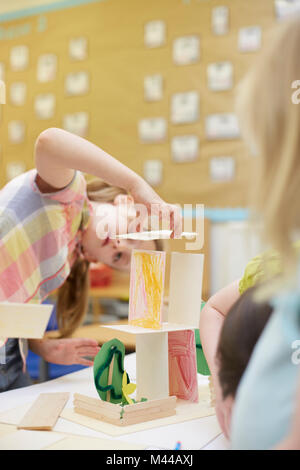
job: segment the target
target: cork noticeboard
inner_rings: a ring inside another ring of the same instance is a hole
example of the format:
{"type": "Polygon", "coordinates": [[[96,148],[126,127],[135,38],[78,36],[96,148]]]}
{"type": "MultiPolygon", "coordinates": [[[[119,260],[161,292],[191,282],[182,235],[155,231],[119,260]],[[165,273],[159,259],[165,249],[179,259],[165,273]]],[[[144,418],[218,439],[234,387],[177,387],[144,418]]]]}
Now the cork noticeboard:
{"type": "Polygon", "coordinates": [[[203,203],[208,207],[245,206],[247,202],[247,185],[251,160],[242,140],[208,141],[205,136],[205,118],[208,114],[234,112],[235,86],[246,72],[256,56],[253,52],[240,52],[238,48],[238,36],[240,28],[257,25],[262,27],[262,45],[266,39],[266,32],[275,22],[274,0],[220,0],[152,0],[146,3],[139,0],[106,0],[59,10],[46,12],[28,17],[1,23],[0,40],[0,62],[5,65],[5,80],[7,88],[7,104],[1,107],[0,133],[1,151],[0,186],[6,183],[6,163],[23,161],[27,169],[34,167],[33,152],[35,139],[43,129],[50,127],[62,127],[65,114],[81,112],[88,114],[89,122],[86,138],[98,145],[141,174],[146,160],[160,159],[163,163],[163,179],[157,190],[164,199],[176,203],[203,203]],[[171,123],[171,98],[174,93],[186,92],[191,90],[198,91],[200,98],[200,112],[198,122],[181,125],[171,123]],[[188,163],[176,163],[171,159],[170,141],[173,136],[196,134],[201,145],[198,159],[188,163]],[[230,61],[233,65],[234,88],[228,91],[220,92],[209,91],[207,84],[207,65],[222,61],[230,61]],[[185,35],[197,35],[200,39],[200,60],[190,65],[175,65],[172,55],[173,40],[185,35]],[[138,134],[138,123],[141,118],[162,117],[167,120],[167,140],[161,143],[141,143],[138,134]],[[209,170],[210,158],[219,156],[233,156],[237,165],[235,177],[230,183],[216,183],[211,180],[209,170]],[[151,20],[163,20],[166,26],[166,43],[159,48],[146,48],[144,42],[144,25],[151,20]],[[65,81],[67,74],[87,71],[89,78],[89,89],[81,96],[67,96],[65,92],[65,81]],[[37,81],[37,66],[39,57],[44,54],[53,54],[57,56],[57,70],[55,79],[45,83],[37,81]],[[212,34],[211,21],[212,8],[220,5],[229,7],[229,32],[220,36],[212,34]],[[159,74],[163,76],[163,98],[156,102],[147,102],[144,98],[144,76],[159,74]],[[55,94],[55,108],[53,117],[38,120],[33,107],[37,94],[55,94]],[[12,71],[10,65],[10,48],[19,45],[28,46],[29,56],[28,67],[23,71],[12,71]],[[88,46],[87,59],[73,61],[69,55],[69,41],[77,37],[86,37],[88,46]],[[10,85],[19,81],[27,83],[27,93],[24,105],[20,106],[13,105],[10,100],[10,85]],[[11,143],[8,137],[8,126],[11,121],[21,121],[25,123],[25,137],[23,144],[11,143]]]}

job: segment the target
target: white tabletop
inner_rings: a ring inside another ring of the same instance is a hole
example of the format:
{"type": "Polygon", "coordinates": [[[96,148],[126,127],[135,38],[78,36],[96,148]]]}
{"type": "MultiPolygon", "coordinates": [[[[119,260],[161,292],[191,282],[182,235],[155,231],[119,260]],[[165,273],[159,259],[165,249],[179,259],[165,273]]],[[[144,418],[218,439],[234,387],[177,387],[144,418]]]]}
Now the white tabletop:
{"type": "MultiPolygon", "coordinates": [[[[199,449],[199,432],[205,435],[205,431],[216,425],[216,416],[210,416],[171,425],[149,429],[121,436],[116,438],[61,418],[60,417],[53,430],[59,432],[110,439],[115,439],[137,444],[166,449],[173,449],[176,442],[180,441],[182,445],[182,450],[195,450],[199,449]]],[[[23,388],[1,393],[0,398],[0,413],[34,401],[40,393],[66,392],[70,392],[70,399],[65,407],[72,407],[73,397],[74,392],[97,396],[94,384],[93,369],[90,367],[77,372],[72,373],[53,380],[23,388]]],[[[125,368],[129,375],[131,380],[135,383],[135,354],[125,355],[125,368]]],[[[228,448],[228,444],[221,433],[217,438],[207,444],[203,449],[214,449],[223,450],[228,448]]],[[[206,377],[198,375],[199,382],[207,381],[206,377]]]]}

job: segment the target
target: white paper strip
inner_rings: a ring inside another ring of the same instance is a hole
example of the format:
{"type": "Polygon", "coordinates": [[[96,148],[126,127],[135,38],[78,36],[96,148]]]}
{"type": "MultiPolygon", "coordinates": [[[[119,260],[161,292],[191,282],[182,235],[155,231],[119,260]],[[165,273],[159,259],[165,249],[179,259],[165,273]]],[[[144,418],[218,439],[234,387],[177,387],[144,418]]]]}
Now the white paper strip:
{"type": "MultiPolygon", "coordinates": [[[[169,239],[171,234],[172,234],[172,230],[160,230],[156,231],[151,231],[139,232],[131,233],[119,234],[114,237],[117,239],[124,239],[141,240],[145,241],[149,240],[164,239],[169,239]]],[[[189,239],[191,239],[197,236],[197,232],[182,232],[181,234],[181,238],[183,237],[189,239]]]]}
{"type": "Polygon", "coordinates": [[[187,324],[191,325],[195,328],[199,328],[199,324],[201,305],[202,283],[204,256],[203,254],[179,253],[171,253],[171,260],[170,281],[169,298],[169,303],[168,322],[178,324],[187,324]]]}

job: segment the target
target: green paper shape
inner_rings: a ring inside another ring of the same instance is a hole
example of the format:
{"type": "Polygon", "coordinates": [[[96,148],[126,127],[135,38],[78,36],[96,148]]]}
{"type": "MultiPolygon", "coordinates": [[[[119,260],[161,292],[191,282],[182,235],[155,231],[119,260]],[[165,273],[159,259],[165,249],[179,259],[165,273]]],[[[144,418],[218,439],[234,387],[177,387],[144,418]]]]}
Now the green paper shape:
{"type": "MultiPolygon", "coordinates": [[[[122,381],[124,370],[124,365],[125,347],[123,343],[115,338],[105,343],[104,343],[94,360],[94,381],[100,400],[107,401],[107,393],[110,389],[110,403],[122,403],[122,381]],[[114,356],[114,363],[111,384],[108,384],[109,368],[114,356]]],[[[130,383],[129,377],[127,373],[127,383],[130,383]]]]}
{"type": "MultiPolygon", "coordinates": [[[[197,363],[197,372],[202,375],[206,376],[210,376],[211,374],[210,370],[207,363],[203,350],[200,339],[200,336],[199,329],[196,329],[195,332],[196,353],[197,363]]],[[[201,311],[204,306],[206,302],[202,302],[201,307],[201,311]]]]}

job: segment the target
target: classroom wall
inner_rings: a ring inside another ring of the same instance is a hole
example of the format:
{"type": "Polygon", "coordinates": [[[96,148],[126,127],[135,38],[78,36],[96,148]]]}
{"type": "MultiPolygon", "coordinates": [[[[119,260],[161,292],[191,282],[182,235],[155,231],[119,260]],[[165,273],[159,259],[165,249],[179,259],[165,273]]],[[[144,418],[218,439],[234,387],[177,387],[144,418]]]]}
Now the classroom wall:
{"type": "MultiPolygon", "coordinates": [[[[85,137],[100,146],[143,175],[145,161],[154,159],[162,161],[162,182],[156,188],[163,198],[176,203],[202,203],[210,207],[243,206],[247,204],[247,185],[251,163],[251,158],[240,139],[208,141],[205,134],[205,118],[212,113],[234,112],[235,87],[253,61],[258,52],[239,52],[238,47],[239,28],[256,25],[262,26],[262,45],[265,41],[268,29],[275,21],[274,0],[268,0],[152,0],[148,2],[137,0],[102,0],[70,8],[51,11],[4,22],[0,26],[0,63],[4,64],[8,98],[6,106],[2,106],[0,126],[1,158],[0,185],[6,184],[8,163],[24,161],[26,170],[32,167],[34,142],[41,131],[50,126],[64,127],[64,115],[81,112],[88,114],[88,124],[85,137]],[[170,119],[172,94],[196,90],[200,98],[199,118],[194,122],[189,124],[172,124],[170,119]],[[234,87],[228,91],[214,92],[207,89],[207,65],[221,61],[230,61],[233,65],[233,77],[234,87]],[[177,37],[195,35],[200,38],[200,59],[189,65],[175,65],[172,58],[173,42],[177,37]],[[170,145],[172,136],[197,135],[200,143],[197,160],[187,163],[176,163],[172,161],[170,145]],[[167,123],[167,138],[161,143],[144,143],[140,141],[137,127],[141,118],[163,117],[167,123]],[[210,176],[210,165],[211,157],[232,156],[235,164],[235,174],[232,180],[227,182],[213,182],[210,176]],[[166,27],[166,40],[163,46],[155,48],[147,48],[144,43],[144,26],[150,20],[164,20],[166,27]],[[57,58],[57,72],[53,80],[43,83],[37,81],[37,64],[41,54],[54,54],[57,58]],[[220,6],[229,6],[229,32],[223,36],[213,35],[211,28],[211,16],[213,7],[220,6]],[[161,73],[163,80],[163,98],[156,102],[147,102],[144,98],[144,76],[161,73]],[[69,73],[88,72],[89,87],[85,94],[77,96],[67,96],[65,82],[69,73]],[[55,98],[55,108],[53,118],[39,119],[34,109],[36,96],[42,94],[53,94],[55,98]],[[29,57],[28,65],[24,71],[12,71],[10,64],[10,54],[13,46],[28,45],[29,57]],[[88,43],[88,54],[86,59],[77,61],[70,59],[69,52],[70,39],[84,36],[88,43]],[[28,88],[24,106],[12,105],[10,98],[11,85],[16,82],[24,82],[28,88]],[[25,126],[24,142],[12,143],[7,134],[11,121],[22,121],[25,126]]],[[[16,167],[10,167],[12,173],[16,167]]]]}

